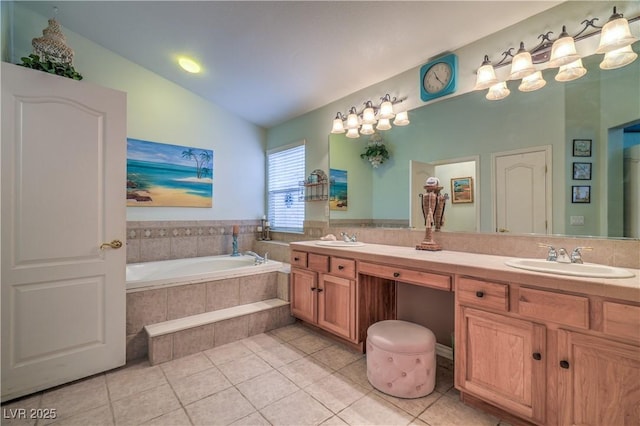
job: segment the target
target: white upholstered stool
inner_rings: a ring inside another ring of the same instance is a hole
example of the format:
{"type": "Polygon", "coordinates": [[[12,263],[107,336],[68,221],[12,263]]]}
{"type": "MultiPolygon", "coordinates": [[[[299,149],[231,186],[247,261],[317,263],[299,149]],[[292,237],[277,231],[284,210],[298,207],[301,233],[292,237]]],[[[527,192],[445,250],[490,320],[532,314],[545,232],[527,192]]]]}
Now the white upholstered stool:
{"type": "Polygon", "coordinates": [[[432,331],[418,324],[397,320],[385,320],[373,324],[368,328],[366,345],[367,377],[372,386],[385,393],[394,396],[404,398],[418,398],[429,394],[434,390],[435,384],[436,369],[435,336],[432,331]]]}

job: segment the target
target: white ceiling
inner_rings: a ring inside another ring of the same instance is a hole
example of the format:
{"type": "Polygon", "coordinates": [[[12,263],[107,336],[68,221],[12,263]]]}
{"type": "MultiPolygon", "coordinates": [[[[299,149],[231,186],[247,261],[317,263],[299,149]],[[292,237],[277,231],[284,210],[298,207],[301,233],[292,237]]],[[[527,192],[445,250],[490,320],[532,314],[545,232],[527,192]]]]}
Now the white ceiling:
{"type": "Polygon", "coordinates": [[[28,2],[29,7],[48,17],[53,16],[53,5],[58,7],[56,17],[63,26],[193,92],[253,123],[267,128],[325,105],[366,87],[418,66],[445,51],[454,50],[556,5],[561,1],[282,1],[98,1],[60,2],[28,2]],[[202,64],[204,72],[198,75],[188,74],[177,67],[176,56],[190,55],[202,64]]]}

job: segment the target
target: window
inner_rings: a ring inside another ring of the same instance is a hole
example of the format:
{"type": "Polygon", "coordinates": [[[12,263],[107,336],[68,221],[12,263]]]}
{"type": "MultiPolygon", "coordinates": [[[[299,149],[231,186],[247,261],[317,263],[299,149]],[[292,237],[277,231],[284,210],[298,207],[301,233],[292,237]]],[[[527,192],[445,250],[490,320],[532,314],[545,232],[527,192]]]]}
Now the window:
{"type": "Polygon", "coordinates": [[[300,182],[305,181],[305,146],[303,142],[267,152],[267,176],[268,206],[268,218],[272,229],[280,231],[289,231],[302,232],[305,212],[304,200],[300,195],[300,182]]]}

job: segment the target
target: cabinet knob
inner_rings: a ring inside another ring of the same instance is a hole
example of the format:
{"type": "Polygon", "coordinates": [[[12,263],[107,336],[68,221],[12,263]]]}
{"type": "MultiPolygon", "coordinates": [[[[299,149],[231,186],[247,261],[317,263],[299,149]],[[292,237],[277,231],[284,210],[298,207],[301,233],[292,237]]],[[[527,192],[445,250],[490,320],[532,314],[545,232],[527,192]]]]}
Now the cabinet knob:
{"type": "Polygon", "coordinates": [[[542,358],[541,354],[537,352],[535,353],[533,353],[532,356],[534,360],[541,360],[542,358]]]}
{"type": "Polygon", "coordinates": [[[298,257],[294,257],[294,261],[298,261],[301,259],[298,257]]]}
{"type": "Polygon", "coordinates": [[[568,361],[564,360],[561,360],[560,363],[559,362],[561,368],[565,369],[569,369],[570,365],[568,361]]]}
{"type": "Polygon", "coordinates": [[[477,291],[476,293],[476,297],[481,298],[485,297],[484,296],[484,292],[482,291],[477,291]]]}
{"type": "Polygon", "coordinates": [[[344,266],[342,265],[338,265],[338,270],[343,270],[344,268],[344,266]]]}
{"type": "Polygon", "coordinates": [[[319,290],[315,287],[311,287],[311,291],[316,291],[319,290]]]}
{"type": "Polygon", "coordinates": [[[400,276],[400,272],[394,272],[393,275],[396,279],[397,278],[400,276]]]}
{"type": "Polygon", "coordinates": [[[317,288],[316,291],[320,293],[321,292],[324,290],[320,288],[317,288]]]}

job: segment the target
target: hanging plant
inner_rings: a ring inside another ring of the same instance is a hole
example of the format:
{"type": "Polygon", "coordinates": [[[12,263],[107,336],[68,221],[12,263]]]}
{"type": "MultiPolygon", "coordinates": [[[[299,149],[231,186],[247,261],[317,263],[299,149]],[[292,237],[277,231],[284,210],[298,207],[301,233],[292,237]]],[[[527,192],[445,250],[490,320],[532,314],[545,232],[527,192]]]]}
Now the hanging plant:
{"type": "Polygon", "coordinates": [[[82,80],[83,76],[74,69],[73,65],[64,63],[54,62],[50,60],[41,60],[39,56],[32,53],[29,57],[21,57],[22,63],[18,65],[28,68],[34,69],[69,78],[76,80],[82,80]]]}
{"type": "Polygon", "coordinates": [[[376,168],[390,158],[390,154],[386,147],[382,138],[378,133],[374,133],[371,137],[370,140],[365,148],[365,150],[360,156],[361,158],[366,159],[371,163],[372,167],[376,168]]]}

